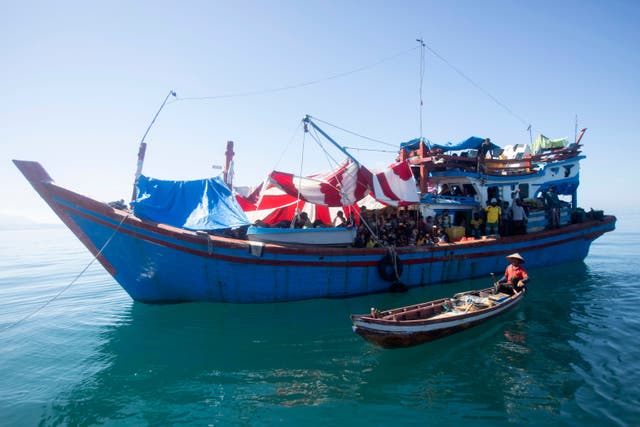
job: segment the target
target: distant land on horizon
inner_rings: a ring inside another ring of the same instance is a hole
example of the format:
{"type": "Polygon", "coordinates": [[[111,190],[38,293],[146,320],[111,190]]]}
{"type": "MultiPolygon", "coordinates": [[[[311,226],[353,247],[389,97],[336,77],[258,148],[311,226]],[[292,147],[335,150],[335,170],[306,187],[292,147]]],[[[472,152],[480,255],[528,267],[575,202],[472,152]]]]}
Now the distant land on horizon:
{"type": "Polygon", "coordinates": [[[63,226],[62,222],[54,214],[50,217],[39,219],[38,220],[25,216],[4,214],[0,213],[0,230],[2,230],[32,228],[55,226],[63,226]]]}

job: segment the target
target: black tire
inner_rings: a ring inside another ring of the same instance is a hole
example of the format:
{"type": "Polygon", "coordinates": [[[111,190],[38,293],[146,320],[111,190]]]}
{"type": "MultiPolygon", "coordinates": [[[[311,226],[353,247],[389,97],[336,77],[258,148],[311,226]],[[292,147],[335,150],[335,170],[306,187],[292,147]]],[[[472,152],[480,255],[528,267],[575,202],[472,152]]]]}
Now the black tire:
{"type": "Polygon", "coordinates": [[[378,266],[378,272],[381,278],[386,281],[390,282],[394,282],[398,281],[403,271],[403,265],[398,255],[396,254],[393,255],[387,254],[379,261],[378,266]],[[394,261],[396,267],[394,270],[394,261]],[[397,268],[397,274],[395,273],[397,268]]]}

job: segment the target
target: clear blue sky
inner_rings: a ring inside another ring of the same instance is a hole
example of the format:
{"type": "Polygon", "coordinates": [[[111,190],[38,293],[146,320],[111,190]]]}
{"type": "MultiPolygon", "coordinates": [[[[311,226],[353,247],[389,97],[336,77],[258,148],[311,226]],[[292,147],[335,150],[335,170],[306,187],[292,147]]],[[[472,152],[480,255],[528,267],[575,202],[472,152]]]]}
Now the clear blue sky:
{"type": "MultiPolygon", "coordinates": [[[[236,185],[255,185],[272,169],[299,172],[302,135],[295,132],[303,115],[309,114],[361,134],[395,144],[419,136],[419,55],[417,37],[512,111],[512,115],[427,49],[423,91],[424,136],[435,142],[460,141],[472,135],[490,138],[499,145],[529,142],[526,123],[551,138],[573,137],[576,113],[581,127],[587,127],[579,202],[582,207],[609,210],[633,208],[638,204],[640,97],[640,3],[636,1],[421,1],[101,2],[4,2],[0,19],[1,77],[3,101],[0,105],[1,177],[0,214],[42,219],[54,217],[9,160],[14,158],[40,161],[59,184],[106,202],[130,196],[139,140],[170,88],[183,98],[246,93],[319,81],[312,85],[258,95],[174,102],[166,106],[147,138],[148,148],[144,172],[157,178],[188,179],[214,174],[210,165],[222,163],[226,140],[236,142],[236,185]],[[366,68],[339,78],[326,78],[361,68],[366,68]]],[[[323,127],[346,146],[389,148],[323,127]]],[[[391,154],[353,153],[376,168],[391,162],[391,154]]],[[[329,167],[323,156],[305,157],[305,173],[326,171],[329,167]]]]}

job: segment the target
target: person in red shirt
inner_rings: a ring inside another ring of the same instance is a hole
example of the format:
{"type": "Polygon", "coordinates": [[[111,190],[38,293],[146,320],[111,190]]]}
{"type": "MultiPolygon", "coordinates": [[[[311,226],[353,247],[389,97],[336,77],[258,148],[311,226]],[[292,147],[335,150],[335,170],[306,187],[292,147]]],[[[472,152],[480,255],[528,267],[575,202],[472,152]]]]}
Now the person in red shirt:
{"type": "Polygon", "coordinates": [[[511,263],[506,268],[504,276],[498,280],[498,291],[512,295],[517,292],[521,292],[525,290],[529,278],[527,273],[522,266],[525,261],[523,257],[518,253],[513,253],[505,258],[511,263]]]}

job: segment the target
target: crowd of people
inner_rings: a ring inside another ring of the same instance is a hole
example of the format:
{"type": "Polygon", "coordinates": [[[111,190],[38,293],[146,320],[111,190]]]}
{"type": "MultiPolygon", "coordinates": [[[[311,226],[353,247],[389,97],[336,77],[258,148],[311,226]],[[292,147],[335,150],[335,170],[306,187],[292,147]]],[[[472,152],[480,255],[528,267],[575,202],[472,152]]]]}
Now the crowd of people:
{"type": "Polygon", "coordinates": [[[463,228],[464,232],[460,237],[472,237],[478,239],[485,235],[507,235],[524,233],[527,214],[520,200],[509,210],[508,203],[504,203],[502,208],[498,207],[497,200],[493,199],[487,208],[474,213],[467,229],[466,215],[455,215],[446,210],[434,216],[424,217],[418,210],[407,210],[399,209],[391,212],[388,208],[381,211],[371,211],[362,206],[358,217],[352,211],[347,218],[343,212],[339,210],[331,224],[325,224],[320,221],[311,222],[306,212],[302,212],[294,217],[292,221],[278,226],[298,228],[336,227],[357,228],[356,237],[354,243],[354,247],[399,246],[423,246],[441,243],[449,243],[450,237],[448,231],[454,226],[463,228]]]}
{"type": "MultiPolygon", "coordinates": [[[[336,227],[357,228],[354,246],[359,247],[392,246],[421,246],[439,243],[447,243],[449,239],[446,230],[453,225],[453,216],[446,211],[434,217],[430,216],[425,218],[416,210],[399,210],[391,212],[389,208],[379,211],[372,211],[362,206],[357,216],[352,210],[347,218],[343,211],[338,211],[331,224],[325,224],[318,220],[312,223],[306,211],[295,215],[291,222],[285,221],[271,226],[274,227],[312,228],[325,227],[336,227]]],[[[260,221],[253,225],[261,226],[269,226],[260,221]]]]}
{"type": "Polygon", "coordinates": [[[477,239],[484,235],[493,236],[503,236],[526,234],[526,225],[528,218],[528,208],[522,200],[517,198],[511,206],[506,200],[499,204],[497,198],[492,198],[489,204],[482,210],[473,214],[473,218],[471,221],[471,235],[477,239]]]}
{"type": "MultiPolygon", "coordinates": [[[[525,234],[529,213],[528,206],[518,197],[511,206],[507,201],[498,202],[497,198],[492,198],[486,207],[478,209],[469,218],[467,213],[452,214],[446,209],[440,213],[426,218],[417,210],[391,209],[387,208],[380,211],[371,211],[362,206],[358,215],[351,211],[348,218],[343,211],[338,211],[331,224],[325,224],[318,220],[312,223],[306,211],[296,214],[291,222],[285,221],[274,226],[300,228],[336,227],[357,228],[354,246],[359,247],[394,246],[423,246],[449,242],[451,226],[461,228],[465,232],[457,237],[480,239],[484,236],[505,236],[525,234]]],[[[559,227],[559,214],[560,202],[552,185],[544,197],[549,217],[549,228],[559,227]]]]}
{"type": "Polygon", "coordinates": [[[492,237],[525,234],[528,215],[528,210],[526,206],[520,199],[516,199],[512,207],[506,200],[500,206],[497,199],[492,199],[486,208],[477,210],[467,224],[467,214],[453,214],[445,209],[442,213],[424,218],[418,211],[406,211],[402,210],[386,215],[379,214],[362,210],[355,243],[356,247],[391,246],[422,246],[449,242],[451,226],[463,230],[463,234],[456,237],[480,239],[483,235],[492,237]]]}
{"type": "Polygon", "coordinates": [[[426,219],[417,211],[410,211],[400,210],[396,212],[385,214],[380,214],[376,212],[370,212],[365,208],[361,208],[359,223],[354,246],[359,247],[392,246],[423,246],[450,242],[445,229],[452,224],[452,218],[448,215],[437,215],[435,219],[429,215],[426,219]]]}

